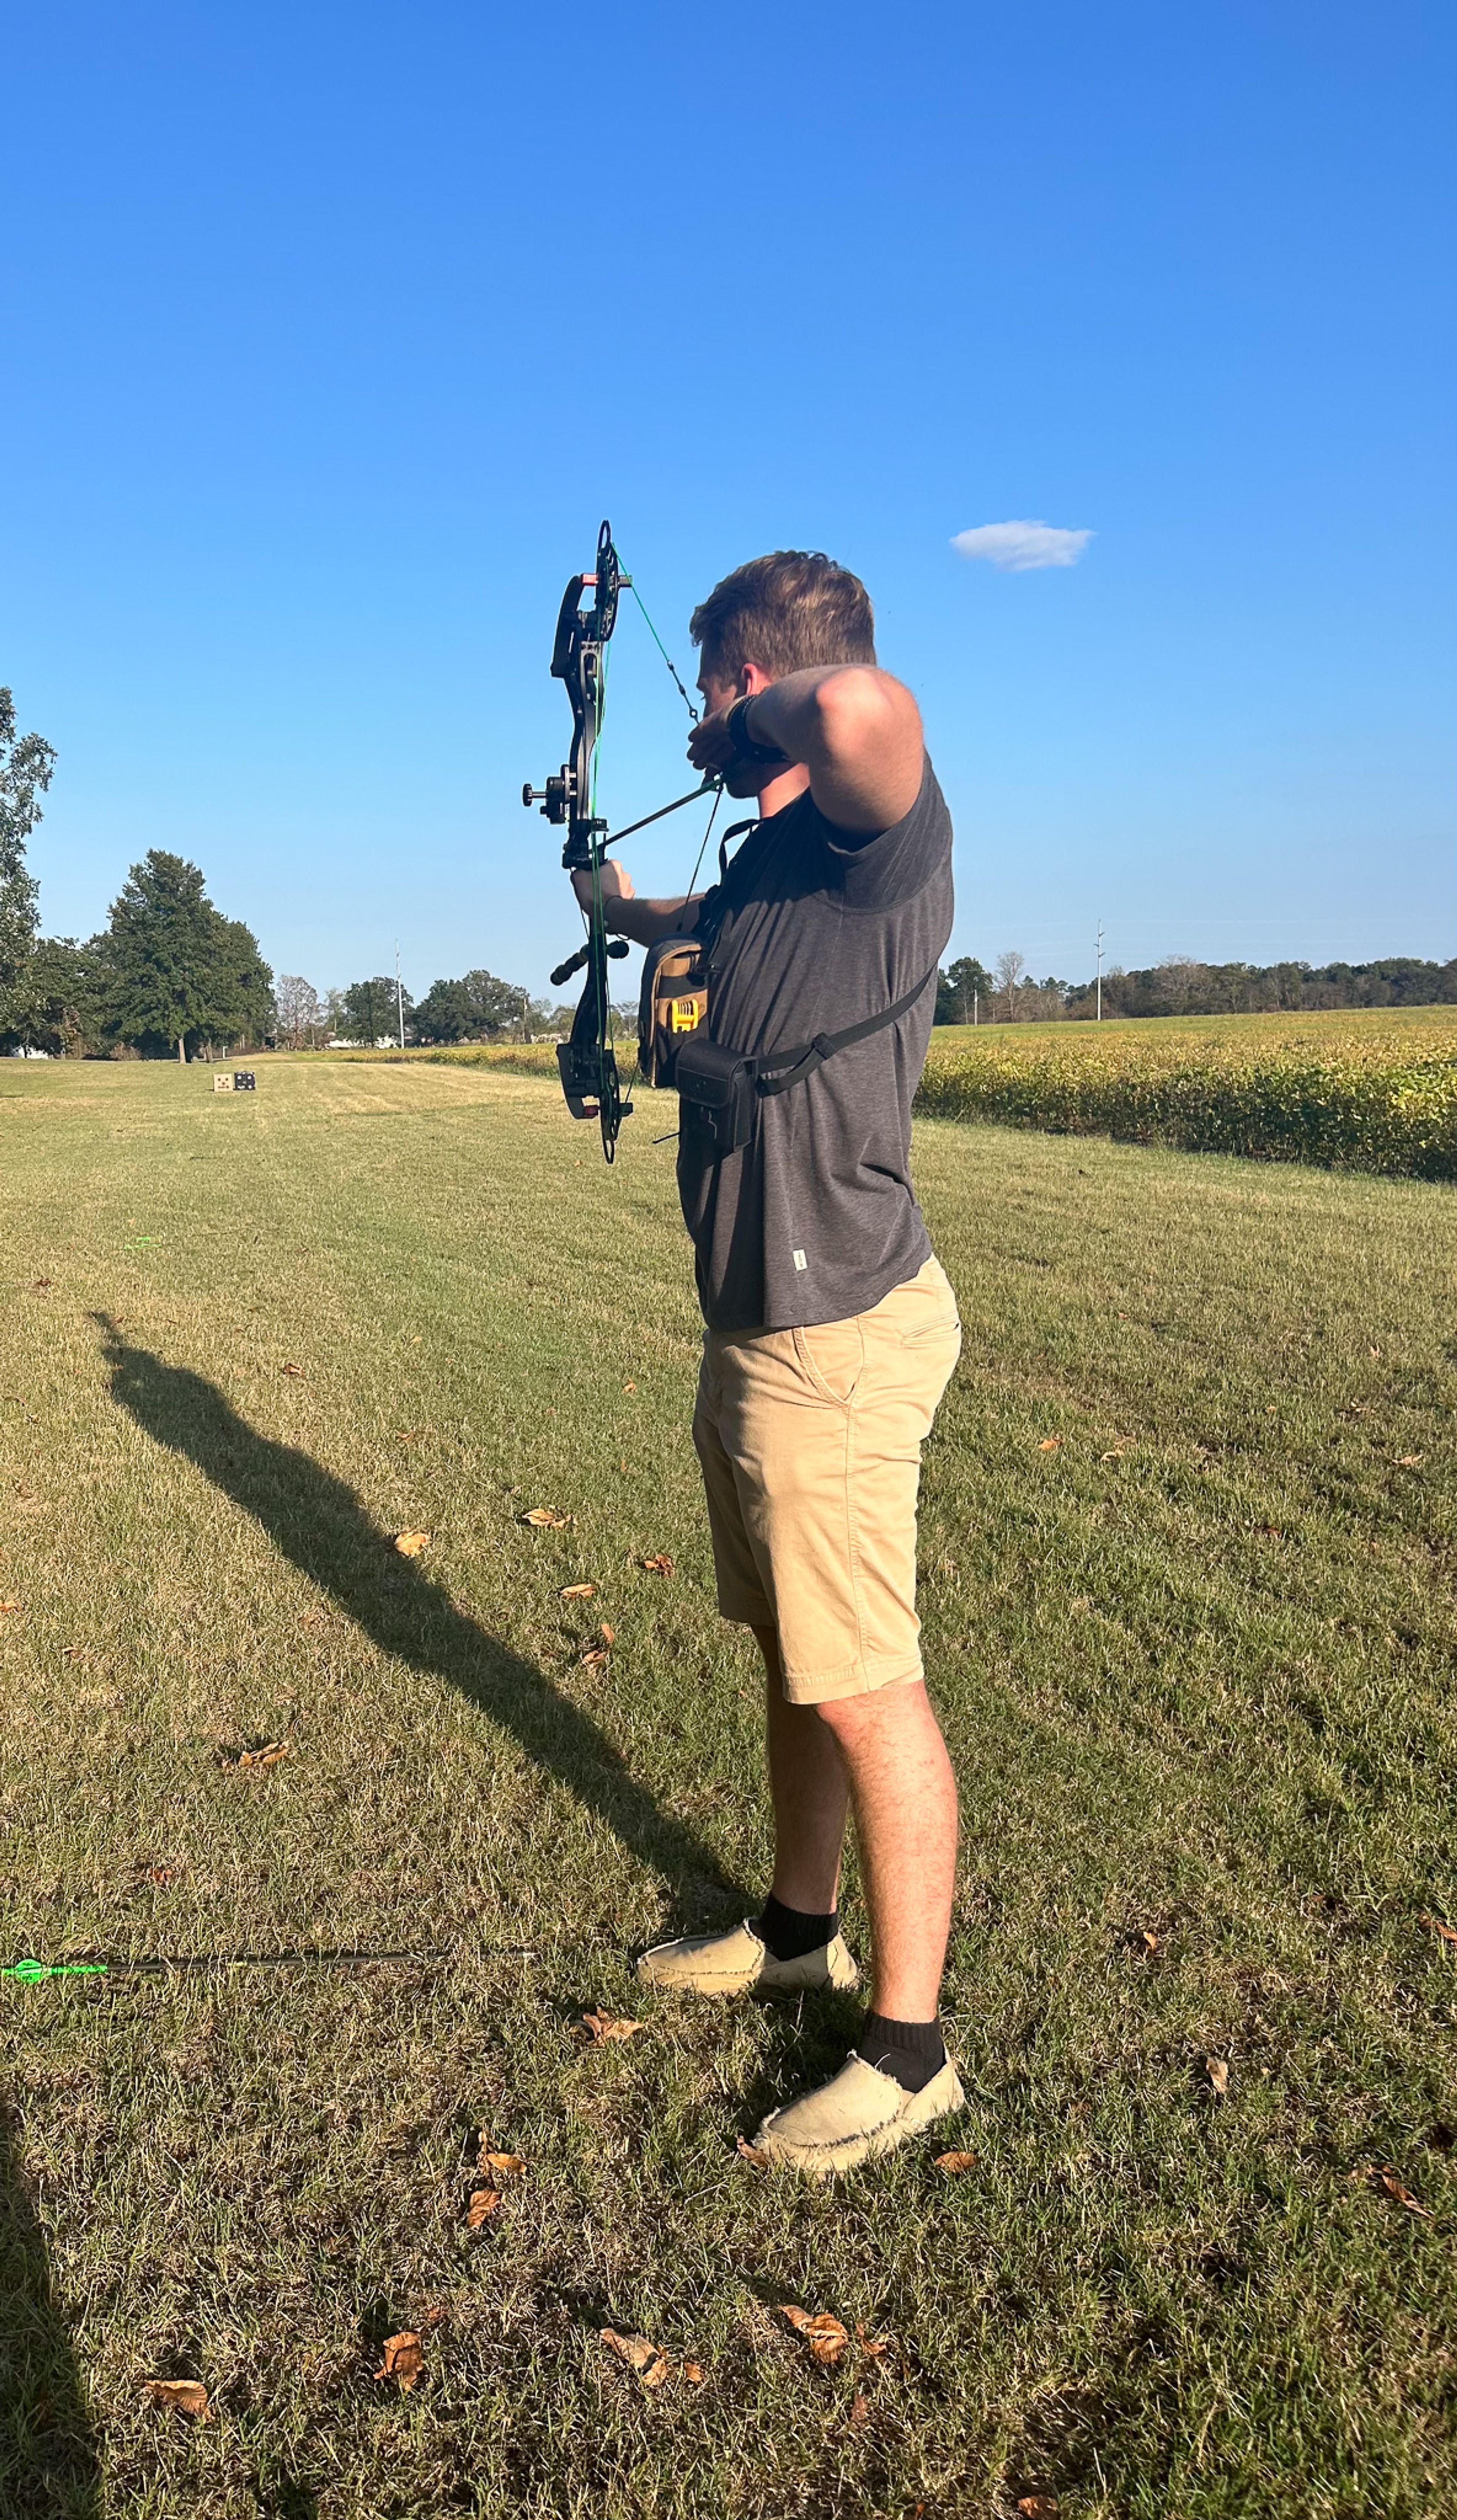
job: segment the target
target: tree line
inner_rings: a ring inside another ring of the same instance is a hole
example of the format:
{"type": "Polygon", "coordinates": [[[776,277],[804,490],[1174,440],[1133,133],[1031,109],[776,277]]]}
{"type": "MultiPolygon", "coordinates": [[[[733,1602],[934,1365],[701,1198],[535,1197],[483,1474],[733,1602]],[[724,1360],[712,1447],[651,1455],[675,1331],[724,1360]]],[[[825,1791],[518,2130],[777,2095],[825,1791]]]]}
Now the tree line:
{"type": "MultiPolygon", "coordinates": [[[[1241,962],[1213,965],[1172,955],[1150,968],[1127,970],[1116,965],[1102,974],[1101,1011],[1104,1017],[1242,1013],[1457,1004],[1457,957],[1445,963],[1401,956],[1357,965],[1339,961],[1318,968],[1298,960],[1262,967],[1241,962]]],[[[976,957],[962,957],[939,973],[935,1011],[937,1024],[1094,1019],[1099,1012],[1097,983],[1031,978],[1022,955],[1012,950],[1000,956],[989,972],[976,957]]]]}
{"type": "Polygon", "coordinates": [[[529,992],[481,968],[455,979],[437,979],[418,1002],[392,977],[383,975],[321,992],[300,974],[282,974],[274,990],[272,1039],[278,1047],[293,1050],[319,1048],[332,1041],[376,1045],[403,1040],[406,1045],[436,1046],[516,1038],[527,1040],[566,1029],[572,1010],[530,997],[529,992]]]}

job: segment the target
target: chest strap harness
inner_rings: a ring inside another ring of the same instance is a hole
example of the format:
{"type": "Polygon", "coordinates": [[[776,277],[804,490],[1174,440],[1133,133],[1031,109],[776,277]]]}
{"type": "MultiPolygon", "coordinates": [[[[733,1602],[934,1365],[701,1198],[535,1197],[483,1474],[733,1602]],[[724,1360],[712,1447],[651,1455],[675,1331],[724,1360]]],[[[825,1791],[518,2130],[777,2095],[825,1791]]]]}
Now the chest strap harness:
{"type": "Polygon", "coordinates": [[[759,1100],[783,1093],[803,1082],[840,1052],[887,1028],[908,1013],[936,976],[935,964],[917,984],[887,1009],[838,1032],[820,1034],[794,1049],[760,1055],[744,1054],[706,1038],[706,1027],[699,1027],[677,1048],[675,1074],[685,1134],[716,1157],[743,1148],[753,1135],[759,1100]]]}

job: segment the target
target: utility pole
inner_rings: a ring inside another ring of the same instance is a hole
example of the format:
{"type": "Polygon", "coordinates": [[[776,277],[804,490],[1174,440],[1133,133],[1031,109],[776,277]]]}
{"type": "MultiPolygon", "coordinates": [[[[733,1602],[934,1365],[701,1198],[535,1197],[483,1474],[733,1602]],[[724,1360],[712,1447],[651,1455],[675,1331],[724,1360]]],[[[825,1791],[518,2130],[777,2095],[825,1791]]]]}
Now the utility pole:
{"type": "Polygon", "coordinates": [[[402,1052],[404,1045],[404,1026],[399,950],[397,938],[395,944],[395,968],[398,1046],[402,1052]]]}
{"type": "Polygon", "coordinates": [[[979,990],[974,988],[974,1027],[979,1024],[979,990]]]}
{"type": "Polygon", "coordinates": [[[1095,942],[1096,948],[1096,1020],[1101,1022],[1102,1014],[1102,968],[1104,933],[1104,924],[1100,917],[1098,922],[1095,942]]]}

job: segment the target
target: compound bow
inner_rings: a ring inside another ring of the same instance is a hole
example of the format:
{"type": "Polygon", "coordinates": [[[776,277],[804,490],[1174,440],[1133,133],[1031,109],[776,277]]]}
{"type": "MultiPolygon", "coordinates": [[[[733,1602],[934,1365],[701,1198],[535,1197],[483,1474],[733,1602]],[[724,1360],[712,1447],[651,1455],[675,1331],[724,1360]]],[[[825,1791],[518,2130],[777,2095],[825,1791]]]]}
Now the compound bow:
{"type": "MultiPolygon", "coordinates": [[[[565,1098],[573,1118],[599,1117],[605,1159],[613,1163],[620,1123],[633,1107],[623,1097],[611,1036],[608,963],[627,956],[628,940],[607,934],[601,878],[609,826],[595,811],[595,757],[603,720],[608,647],[615,625],[619,595],[633,583],[622,571],[608,520],[599,529],[595,572],[573,575],[567,586],[560,608],[550,671],[566,685],[574,724],[569,760],[539,789],[527,783],[523,788],[523,805],[537,804],[548,823],[568,827],[562,862],[568,873],[587,872],[591,878],[585,944],[551,972],[552,985],[559,988],[583,968],[587,976],[568,1040],[558,1045],[557,1055],[565,1098]],[[594,600],[584,608],[581,598],[588,588],[594,600]]],[[[702,795],[720,793],[721,782],[711,777],[683,796],[623,829],[620,838],[702,795]]],[[[698,714],[654,630],[653,635],[695,722],[698,714]]]]}

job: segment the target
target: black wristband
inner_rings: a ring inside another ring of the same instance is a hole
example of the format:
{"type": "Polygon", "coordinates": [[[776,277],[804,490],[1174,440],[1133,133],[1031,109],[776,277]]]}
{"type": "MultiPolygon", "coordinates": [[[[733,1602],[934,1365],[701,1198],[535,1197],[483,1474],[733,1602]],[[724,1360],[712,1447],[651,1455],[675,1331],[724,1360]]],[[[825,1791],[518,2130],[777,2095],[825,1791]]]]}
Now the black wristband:
{"type": "Polygon", "coordinates": [[[761,764],[789,764],[791,757],[778,747],[755,742],[747,732],[745,721],[752,694],[737,699],[730,707],[725,721],[727,733],[739,758],[744,761],[761,764]]]}

